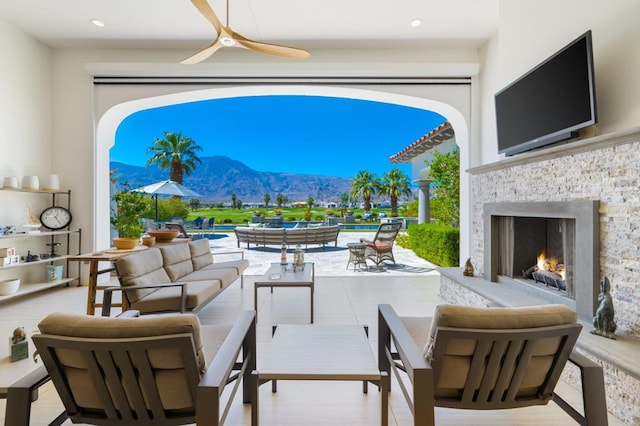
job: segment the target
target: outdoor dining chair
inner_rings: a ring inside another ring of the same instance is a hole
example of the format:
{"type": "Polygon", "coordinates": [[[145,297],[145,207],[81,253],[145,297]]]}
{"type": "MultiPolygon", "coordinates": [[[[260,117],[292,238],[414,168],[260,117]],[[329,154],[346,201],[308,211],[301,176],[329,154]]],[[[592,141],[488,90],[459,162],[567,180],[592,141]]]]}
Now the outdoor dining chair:
{"type": "Polygon", "coordinates": [[[434,407],[479,410],[507,409],[546,404],[552,400],[580,425],[604,426],[608,424],[602,367],[587,358],[572,351],[581,329],[575,311],[564,305],[548,305],[512,308],[481,308],[452,305],[437,305],[433,318],[399,317],[390,305],[384,304],[378,306],[379,319],[378,354],[380,371],[395,375],[412,412],[415,426],[435,426],[434,407]],[[582,380],[583,414],[577,411],[554,391],[567,361],[578,366],[582,380]]]}

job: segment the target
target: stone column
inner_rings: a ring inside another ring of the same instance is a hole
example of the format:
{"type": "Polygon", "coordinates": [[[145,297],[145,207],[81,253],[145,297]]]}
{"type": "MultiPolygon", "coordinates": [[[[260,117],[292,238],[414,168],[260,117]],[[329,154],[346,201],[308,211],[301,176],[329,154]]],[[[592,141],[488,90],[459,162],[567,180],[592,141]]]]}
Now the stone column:
{"type": "Polygon", "coordinates": [[[430,222],[430,195],[429,186],[432,181],[430,180],[417,180],[413,181],[419,186],[418,211],[418,223],[426,223],[430,222]]]}

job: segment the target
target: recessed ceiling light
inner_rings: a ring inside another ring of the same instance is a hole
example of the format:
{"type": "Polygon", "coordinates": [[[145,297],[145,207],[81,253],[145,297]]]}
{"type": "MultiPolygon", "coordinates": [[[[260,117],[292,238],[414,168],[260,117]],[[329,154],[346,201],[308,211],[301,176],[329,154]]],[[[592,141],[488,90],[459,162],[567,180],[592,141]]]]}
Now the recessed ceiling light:
{"type": "Polygon", "coordinates": [[[422,22],[422,20],[420,19],[414,19],[410,21],[410,26],[413,27],[417,27],[421,26],[422,22]]]}
{"type": "Polygon", "coordinates": [[[90,21],[94,26],[99,27],[103,27],[105,26],[104,22],[98,19],[91,19],[90,21]]]}

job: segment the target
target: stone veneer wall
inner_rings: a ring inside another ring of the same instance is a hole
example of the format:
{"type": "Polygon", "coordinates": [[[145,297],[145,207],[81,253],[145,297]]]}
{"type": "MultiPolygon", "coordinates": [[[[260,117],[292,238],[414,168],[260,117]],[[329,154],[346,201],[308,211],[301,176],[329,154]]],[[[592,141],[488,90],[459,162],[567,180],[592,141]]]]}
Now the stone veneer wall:
{"type": "Polygon", "coordinates": [[[617,332],[633,339],[640,339],[640,242],[640,127],[629,131],[599,136],[517,156],[468,170],[472,175],[472,240],[471,257],[478,274],[484,274],[483,255],[484,228],[483,207],[484,203],[511,202],[534,202],[584,200],[600,200],[600,273],[610,278],[618,328],[617,332]]]}

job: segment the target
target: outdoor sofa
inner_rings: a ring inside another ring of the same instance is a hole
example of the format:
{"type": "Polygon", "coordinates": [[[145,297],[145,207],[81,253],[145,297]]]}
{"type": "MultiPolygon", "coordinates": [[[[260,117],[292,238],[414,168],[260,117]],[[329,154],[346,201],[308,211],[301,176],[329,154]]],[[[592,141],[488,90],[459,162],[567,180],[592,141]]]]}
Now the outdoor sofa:
{"type": "Polygon", "coordinates": [[[283,242],[289,246],[298,244],[306,246],[317,244],[323,247],[332,242],[337,246],[337,240],[340,228],[337,224],[332,226],[305,227],[299,228],[277,228],[255,227],[236,227],[235,232],[237,240],[237,245],[239,248],[241,243],[246,243],[248,249],[251,243],[258,246],[275,245],[281,246],[283,242]]]}
{"type": "Polygon", "coordinates": [[[186,243],[151,248],[125,256],[117,260],[116,266],[120,287],[112,287],[105,290],[103,316],[110,315],[111,292],[122,291],[126,308],[137,310],[144,314],[148,313],[177,311],[182,312],[190,311],[197,312],[225,289],[239,278],[243,280],[243,273],[250,263],[243,258],[218,262],[214,262],[214,257],[210,250],[208,239],[200,239],[186,243]]]}

